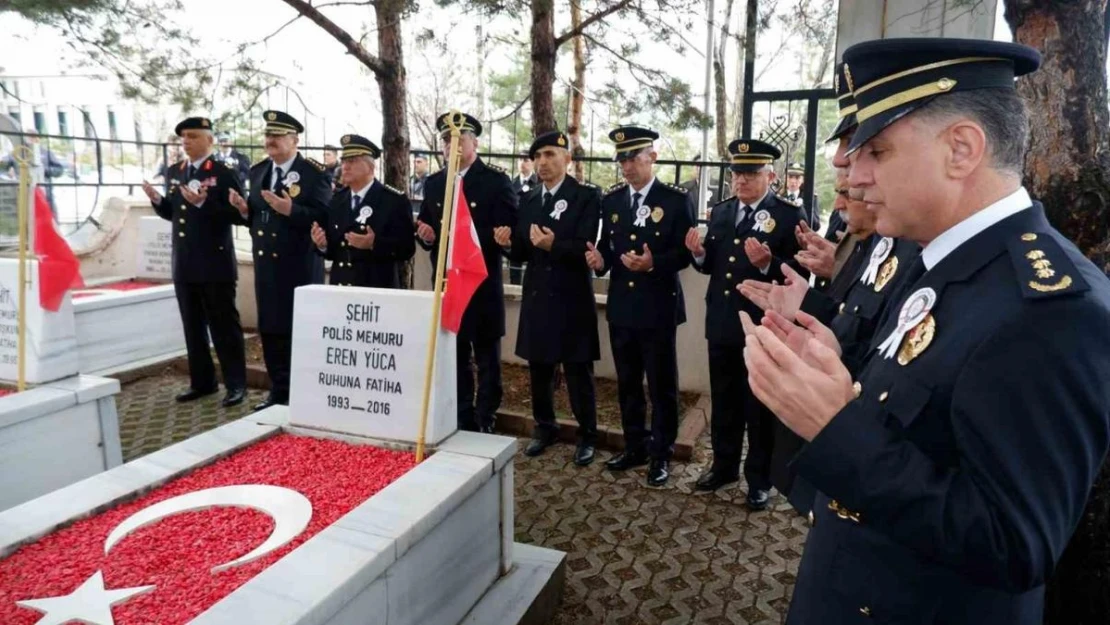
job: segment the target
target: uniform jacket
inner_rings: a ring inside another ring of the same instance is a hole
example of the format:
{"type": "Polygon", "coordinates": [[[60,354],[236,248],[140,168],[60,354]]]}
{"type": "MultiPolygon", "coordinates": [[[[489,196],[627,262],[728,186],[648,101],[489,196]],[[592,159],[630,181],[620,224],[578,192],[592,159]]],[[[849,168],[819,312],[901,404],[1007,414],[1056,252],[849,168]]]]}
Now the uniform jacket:
{"type": "MultiPolygon", "coordinates": [[[[478,157],[463,176],[463,187],[481,246],[488,275],[473,295],[464,314],[458,336],[462,340],[488,340],[505,336],[504,290],[501,269],[501,249],[494,240],[493,228],[503,226],[515,227],[517,198],[507,174],[500,168],[487,165],[478,157]]],[[[429,250],[434,275],[437,260],[439,239],[441,232],[442,205],[445,192],[446,170],[441,170],[427,177],[424,196],[418,218],[435,230],[436,239],[430,246],[417,239],[423,249],[429,250]]]]}
{"type": "Polygon", "coordinates": [[[742,310],[747,312],[757,321],[762,318],[762,310],[738,292],[735,286],[747,279],[768,282],[772,280],[783,281],[782,263],[786,263],[804,276],[808,276],[808,272],[800,267],[794,257],[799,248],[794,228],[805,219],[804,210],[768,193],[755,208],[755,213],[736,227],[736,222],[740,204],[738,198],[731,198],[717,205],[712,209],[703,246],[707,254],[701,264],[694,262],[694,269],[710,276],[706,297],[706,338],[710,343],[743,346],[744,337],[738,314],[742,310]],[[753,237],[770,248],[773,257],[766,275],[751,264],[744,250],[745,240],[753,237]],[[758,228],[754,217],[765,211],[771,219],[758,228]]]}
{"type": "Polygon", "coordinates": [[[808,537],[787,622],[792,625],[856,623],[1030,625],[1042,623],[1045,584],[1083,512],[1090,488],[1110,444],[1110,385],[1110,284],[1104,274],[1049,225],[1039,204],[1001,220],[964,243],[917,280],[906,279],[881,322],[873,344],[881,344],[896,326],[904,301],[928,286],[936,292],[932,331],[905,338],[901,361],[873,350],[858,376],[857,396],[802,450],[795,461],[799,474],[818,488],[814,525],[808,537]]]}
{"type": "Polygon", "coordinates": [[[542,183],[525,196],[513,233],[510,260],[516,264],[527,262],[523,283],[516,355],[528,361],[548,363],[594,361],[600,358],[596,308],[591,273],[585,261],[586,244],[596,242],[600,210],[600,190],[592,185],[582,184],[567,175],[548,205],[544,205],[542,183]],[[552,229],[555,238],[550,252],[531,245],[530,229],[533,224],[552,229]]]}
{"type": "Polygon", "coordinates": [[[656,178],[642,204],[651,211],[643,226],[638,226],[632,210],[632,199],[627,183],[621,183],[610,188],[602,200],[601,238],[597,246],[605,264],[598,275],[609,273],[610,279],[606,309],[608,322],[614,326],[642,329],[662,329],[675,327],[686,320],[685,303],[678,272],[690,265],[690,256],[685,247],[685,236],[694,223],[693,201],[684,190],[656,178]],[[653,270],[649,272],[634,272],[625,267],[620,258],[626,251],[642,255],[645,243],[653,255],[653,270]]]}
{"type": "Polygon", "coordinates": [[[415,253],[414,226],[410,205],[406,195],[375,179],[365,197],[360,199],[359,208],[351,210],[351,188],[345,187],[334,194],[328,210],[327,222],[320,225],[326,232],[328,244],[325,257],[332,261],[329,280],[332,285],[386,288],[403,288],[401,281],[401,263],[411,258],[415,253]],[[344,235],[349,232],[365,233],[364,224],[375,233],[374,248],[366,250],[349,246],[344,235]],[[368,217],[360,221],[363,212],[368,212],[368,217]]]}
{"type": "Polygon", "coordinates": [[[172,273],[174,282],[193,283],[233,283],[237,281],[237,267],[232,236],[232,225],[240,222],[239,212],[229,203],[230,190],[243,193],[236,173],[210,155],[190,179],[186,173],[190,162],[186,160],[168,167],[168,192],[154,208],[158,215],[172,223],[172,273]],[[208,188],[206,199],[202,206],[196,207],[185,200],[180,191],[181,184],[208,188]]]}
{"type": "Polygon", "coordinates": [[[247,220],[252,240],[259,332],[286,334],[292,333],[294,289],[299,286],[324,283],[323,261],[311,240],[311,226],[313,222],[327,224],[327,206],[331,198],[331,186],[323,165],[298,153],[285,179],[287,183],[277,191],[287,190],[293,200],[291,215],[285,216],[275,211],[263,200],[262,191],[270,189],[273,163],[268,157],[250,169],[249,213],[247,220]]]}
{"type": "Polygon", "coordinates": [[[235,171],[241,184],[249,179],[249,171],[251,166],[249,157],[239,151],[232,149],[226,157],[219,151],[216,152],[216,159],[226,163],[229,168],[235,171]]]}

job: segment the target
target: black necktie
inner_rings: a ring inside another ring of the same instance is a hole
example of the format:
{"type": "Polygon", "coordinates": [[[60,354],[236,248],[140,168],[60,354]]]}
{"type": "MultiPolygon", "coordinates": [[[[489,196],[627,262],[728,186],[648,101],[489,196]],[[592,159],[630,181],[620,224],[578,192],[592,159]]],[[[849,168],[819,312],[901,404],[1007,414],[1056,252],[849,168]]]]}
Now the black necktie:
{"type": "Polygon", "coordinates": [[[192,179],[195,174],[196,169],[192,163],[190,163],[187,168],[187,179],[192,179]]]}
{"type": "Polygon", "coordinates": [[[543,205],[545,212],[550,205],[553,197],[551,193],[545,190],[543,197],[543,205]]]}
{"type": "Polygon", "coordinates": [[[740,218],[736,224],[736,229],[738,232],[745,229],[746,223],[750,216],[752,211],[751,207],[745,206],[740,207],[740,218]]]}
{"type": "Polygon", "coordinates": [[[284,174],[283,170],[279,167],[275,167],[275,179],[274,190],[275,192],[281,189],[284,185],[284,174]]]}
{"type": "Polygon", "coordinates": [[[360,204],[361,200],[360,195],[356,194],[352,196],[352,211],[358,211],[360,204]]]}
{"type": "Polygon", "coordinates": [[[631,207],[633,215],[635,216],[640,206],[639,201],[640,203],[641,193],[634,193],[631,207]]]}

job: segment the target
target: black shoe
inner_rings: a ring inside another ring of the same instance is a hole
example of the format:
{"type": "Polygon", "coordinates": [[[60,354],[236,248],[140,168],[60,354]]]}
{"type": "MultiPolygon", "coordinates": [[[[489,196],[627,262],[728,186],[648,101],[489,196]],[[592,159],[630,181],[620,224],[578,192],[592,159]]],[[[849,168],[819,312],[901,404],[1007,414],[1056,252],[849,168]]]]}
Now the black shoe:
{"type": "Polygon", "coordinates": [[[533,438],[527,446],[524,452],[525,455],[529,457],[535,457],[543,454],[546,449],[554,444],[554,442],[556,441],[542,438],[533,438]]]}
{"type": "Polygon", "coordinates": [[[645,452],[631,452],[625,451],[610,458],[606,463],[606,467],[612,471],[623,471],[632,468],[648,464],[648,458],[645,452]]]}
{"type": "Polygon", "coordinates": [[[253,409],[256,412],[264,410],[272,406],[277,404],[272,397],[267,397],[266,399],[259,403],[254,406],[253,409]]]}
{"type": "Polygon", "coordinates": [[[232,407],[241,404],[245,399],[246,394],[245,389],[239,388],[228,389],[222,403],[222,407],[232,407]]]}
{"type": "Polygon", "coordinates": [[[176,402],[188,402],[196,400],[209,395],[215,394],[218,390],[218,388],[214,388],[207,390],[196,390],[191,388],[187,391],[180,394],[175,397],[176,402]]]}
{"type": "Polygon", "coordinates": [[[579,443],[574,454],[574,464],[581,467],[590,465],[595,460],[595,449],[593,444],[585,443],[579,443]]]}
{"type": "Polygon", "coordinates": [[[647,484],[654,487],[663,486],[669,479],[669,460],[655,459],[651,461],[647,476],[647,484]]]}
{"type": "Polygon", "coordinates": [[[766,509],[768,506],[770,498],[768,490],[756,489],[749,490],[746,501],[749,508],[753,510],[758,511],[766,509]]]}
{"type": "Polygon", "coordinates": [[[490,434],[494,434],[494,427],[491,423],[491,425],[480,426],[479,431],[481,433],[490,434]]]}
{"type": "Polygon", "coordinates": [[[728,484],[737,482],[739,478],[737,473],[733,473],[711,468],[699,476],[695,484],[694,489],[698,491],[714,491],[728,484]]]}

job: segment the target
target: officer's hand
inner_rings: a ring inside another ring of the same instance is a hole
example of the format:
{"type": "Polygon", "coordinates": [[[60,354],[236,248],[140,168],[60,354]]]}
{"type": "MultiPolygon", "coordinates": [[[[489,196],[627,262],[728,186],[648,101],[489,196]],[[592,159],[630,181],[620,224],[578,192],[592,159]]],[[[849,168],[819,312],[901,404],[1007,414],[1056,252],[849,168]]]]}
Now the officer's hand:
{"type": "Polygon", "coordinates": [[[233,207],[235,207],[241,214],[246,215],[248,212],[248,206],[246,200],[234,189],[230,189],[229,194],[229,201],[233,207]]]}
{"type": "Polygon", "coordinates": [[[603,257],[597,250],[593,243],[587,242],[587,250],[585,254],[585,257],[588,267],[596,272],[602,270],[604,266],[603,257]]]}
{"type": "Polygon", "coordinates": [[[374,246],[375,232],[367,225],[365,233],[349,232],[345,233],[345,238],[349,245],[358,249],[367,250],[372,250],[374,246]]]}
{"type": "Polygon", "coordinates": [[[762,271],[766,271],[772,261],[772,255],[769,246],[765,243],[761,243],[752,236],[745,240],[744,246],[745,252],[751,264],[762,271]]]}
{"type": "Polygon", "coordinates": [[[530,230],[530,238],[532,245],[545,251],[550,251],[554,241],[554,235],[553,231],[546,227],[542,227],[532,223],[530,230]]]}
{"type": "Polygon", "coordinates": [[[505,226],[494,227],[494,237],[495,241],[499,246],[507,248],[511,247],[511,235],[512,231],[510,227],[505,226]]]}
{"type": "Polygon", "coordinates": [[[788,265],[782,264],[782,270],[786,279],[784,285],[773,285],[769,295],[771,309],[790,321],[794,321],[806,294],[809,289],[809,282],[788,265]]]}
{"type": "Polygon", "coordinates": [[[268,190],[262,190],[262,196],[265,202],[276,212],[287,217],[291,214],[292,204],[292,200],[287,191],[283,191],[281,197],[268,190]]]}
{"type": "Polygon", "coordinates": [[[629,270],[637,272],[645,272],[650,271],[653,267],[653,256],[646,242],[643,246],[643,254],[637,254],[633,252],[627,252],[621,256],[621,261],[629,270]]]}
{"type": "Polygon", "coordinates": [[[311,228],[311,239],[316,246],[322,250],[326,249],[327,245],[326,235],[323,229],[314,221],[311,228]]]}
{"type": "Polygon", "coordinates": [[[795,257],[798,263],[815,275],[824,278],[831,278],[835,264],[836,245],[811,231],[806,236],[807,243],[805,248],[797,253],[795,257]]]}
{"type": "Polygon", "coordinates": [[[160,204],[162,200],[161,194],[148,182],[144,181],[142,184],[142,189],[150,201],[154,204],[160,204]]]}
{"type": "Polygon", "coordinates": [[[807,233],[813,232],[806,222],[802,221],[795,228],[795,235],[797,243],[802,250],[807,249],[808,243],[807,233]]]}
{"type": "Polygon", "coordinates": [[[814,338],[820,343],[840,355],[841,347],[833,332],[814,317],[802,311],[796,313],[797,324],[788,320],[776,311],[770,311],[764,316],[763,325],[773,332],[798,355],[804,359],[809,358],[810,354],[806,350],[810,338],[814,338]]]}
{"type": "Polygon", "coordinates": [[[688,232],[685,238],[685,244],[688,250],[696,257],[702,257],[706,253],[699,233],[696,227],[691,227],[688,232]]]}
{"type": "Polygon", "coordinates": [[[416,233],[419,238],[427,244],[430,244],[436,240],[435,232],[432,227],[418,219],[416,221],[416,233]]]}
{"type": "Polygon", "coordinates": [[[766,311],[771,309],[770,298],[771,291],[774,287],[773,283],[766,282],[748,279],[735,286],[741,295],[749,300],[761,309],[766,311]]]}
{"type": "Polygon", "coordinates": [[[199,187],[199,191],[195,192],[187,185],[180,185],[179,189],[184,199],[194,206],[200,207],[205,201],[207,197],[208,188],[203,186],[199,187]]]}
{"type": "Polygon", "coordinates": [[[745,321],[742,316],[746,334],[744,353],[750,387],[757,398],[762,402],[790,429],[807,441],[811,441],[854,397],[851,375],[835,352],[812,336],[801,342],[806,358],[798,355],[767,326],[754,326],[749,318],[745,321]]]}

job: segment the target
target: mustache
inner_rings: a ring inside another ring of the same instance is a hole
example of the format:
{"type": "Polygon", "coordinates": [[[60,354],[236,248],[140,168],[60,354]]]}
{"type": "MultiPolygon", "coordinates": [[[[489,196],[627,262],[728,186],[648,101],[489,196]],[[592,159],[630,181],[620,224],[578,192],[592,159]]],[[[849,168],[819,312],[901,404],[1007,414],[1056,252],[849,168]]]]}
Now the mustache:
{"type": "Polygon", "coordinates": [[[857,201],[863,201],[865,193],[864,189],[860,188],[848,188],[848,195],[849,199],[857,201]]]}

